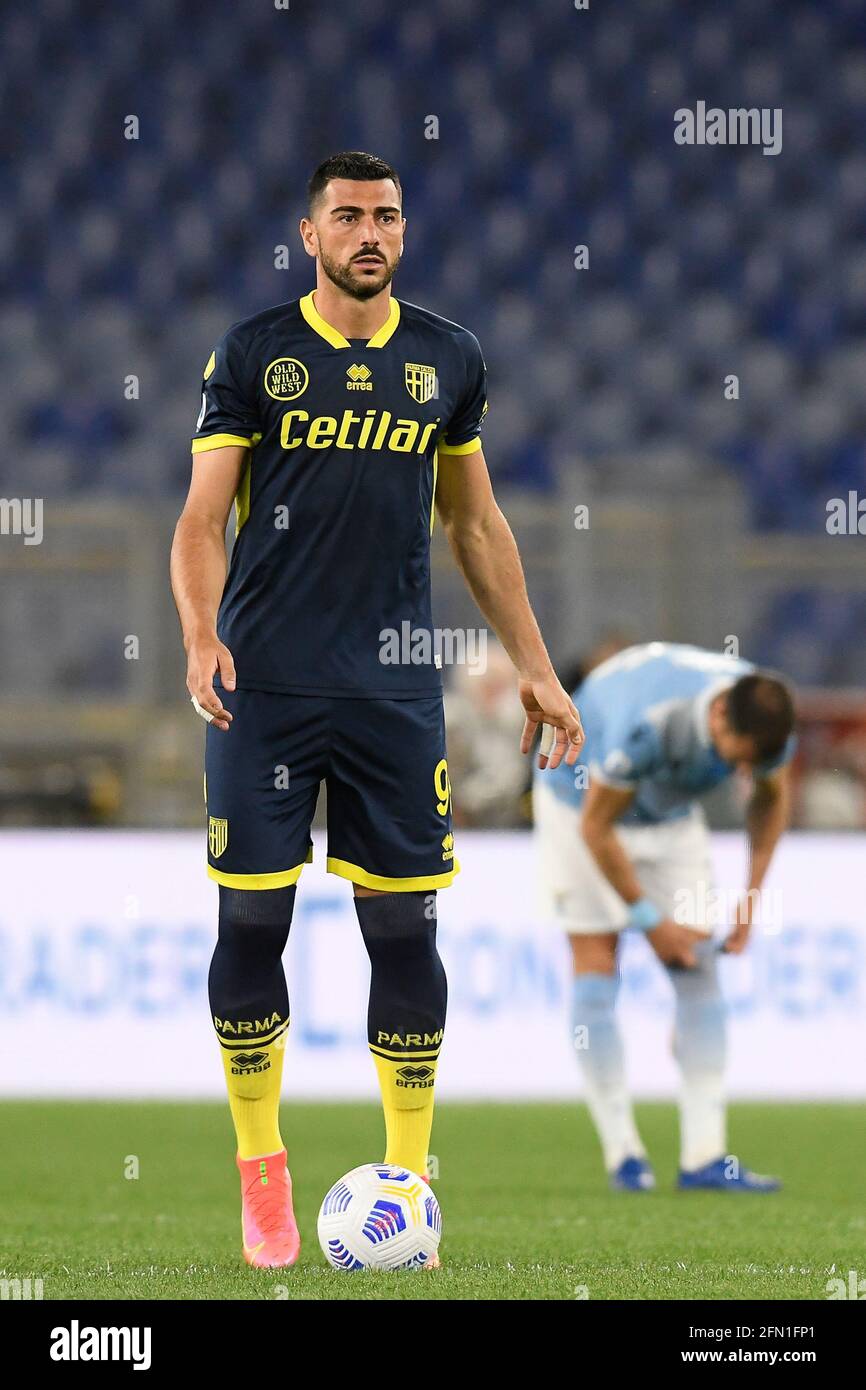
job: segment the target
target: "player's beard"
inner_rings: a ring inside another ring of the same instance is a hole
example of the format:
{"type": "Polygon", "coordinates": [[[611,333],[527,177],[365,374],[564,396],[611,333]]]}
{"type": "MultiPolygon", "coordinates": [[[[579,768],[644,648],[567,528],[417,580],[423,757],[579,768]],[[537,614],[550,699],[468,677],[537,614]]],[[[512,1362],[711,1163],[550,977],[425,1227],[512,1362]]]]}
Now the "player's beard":
{"type": "Polygon", "coordinates": [[[352,268],[352,262],[343,265],[330,258],[320,246],[319,257],[323,270],[332,282],[355,299],[366,300],[380,293],[391,281],[399,263],[400,257],[399,253],[391,263],[383,258],[382,263],[386,273],[384,279],[371,282],[365,278],[363,280],[352,268]]]}

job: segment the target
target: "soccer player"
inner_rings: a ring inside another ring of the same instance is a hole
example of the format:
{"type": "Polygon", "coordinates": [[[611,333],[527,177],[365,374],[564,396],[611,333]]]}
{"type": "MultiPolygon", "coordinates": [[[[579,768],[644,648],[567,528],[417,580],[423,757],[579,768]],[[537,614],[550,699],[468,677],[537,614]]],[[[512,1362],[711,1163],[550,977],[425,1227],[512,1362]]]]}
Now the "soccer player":
{"type": "Polygon", "coordinates": [[[680,1187],[768,1192],[780,1185],[727,1161],[724,1094],[725,1022],[717,971],[718,945],[710,936],[718,901],[712,890],[708,831],[697,798],[738,771],[749,774],[753,789],[747,813],[749,848],[748,885],[722,949],[736,954],[746,949],[758,896],[777,842],[788,822],[788,762],[794,749],[792,698],[785,683],[742,660],[689,646],[656,642],[631,647],[597,666],[576,690],[587,738],[580,767],[562,765],[534,786],[533,800],[543,893],[549,914],[569,937],[573,959],[572,1008],[573,1037],[611,1185],[616,1190],[647,1190],[655,1180],[636,1127],[626,1083],[622,1042],[615,1014],[618,936],[626,929],[643,932],[668,971],[675,995],[674,1053],[682,1074],[680,1187]]]}
{"type": "Polygon", "coordinates": [[[310,826],[321,781],[327,784],[327,870],[349,881],[371,968],[368,1031],[385,1113],[386,1160],[425,1175],[437,1061],[445,1023],[446,981],[436,946],[436,894],[459,870],[454,855],[441,686],[431,623],[429,552],[435,505],[466,583],[515,665],[525,718],[521,748],[528,753],[539,722],[556,727],[549,767],[577,759],[582,740],[579,716],[553,669],[529,604],[514,538],[493,497],[479,436],[486,405],[485,366],[476,338],[459,325],[393,297],[390,285],[402,255],[405,224],[399,176],[382,159],[353,151],[328,158],[313,174],[300,237],[317,270],[314,291],[234,324],[218,343],[205,368],[189,495],[176,530],[171,576],[188,659],[187,684],[196,709],[207,721],[206,788],[210,877],[219,885],[219,929],[209,977],[210,1009],[223,1057],[241,1175],[244,1257],[254,1266],[281,1267],[295,1263],[299,1243],[278,1109],[289,1005],[282,964],[299,876],[311,853],[310,826]],[[232,501],[236,508],[236,538],[226,578],[225,530],[232,501]]]}

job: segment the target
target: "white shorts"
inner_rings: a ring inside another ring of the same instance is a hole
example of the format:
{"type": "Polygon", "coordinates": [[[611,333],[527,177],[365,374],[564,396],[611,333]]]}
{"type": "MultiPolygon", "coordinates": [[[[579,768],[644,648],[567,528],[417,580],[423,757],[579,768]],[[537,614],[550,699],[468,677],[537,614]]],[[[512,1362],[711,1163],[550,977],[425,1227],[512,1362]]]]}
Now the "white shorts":
{"type": "MultiPolygon", "coordinates": [[[[620,931],[627,926],[627,906],[600,870],[580,834],[580,813],[537,782],[532,795],[543,915],[562,931],[574,935],[620,931]]],[[[712,868],[708,829],[701,809],[696,805],[686,817],[654,825],[618,825],[616,832],[633,865],[644,894],[664,913],[685,925],[707,930],[708,904],[712,904],[712,868]]]]}

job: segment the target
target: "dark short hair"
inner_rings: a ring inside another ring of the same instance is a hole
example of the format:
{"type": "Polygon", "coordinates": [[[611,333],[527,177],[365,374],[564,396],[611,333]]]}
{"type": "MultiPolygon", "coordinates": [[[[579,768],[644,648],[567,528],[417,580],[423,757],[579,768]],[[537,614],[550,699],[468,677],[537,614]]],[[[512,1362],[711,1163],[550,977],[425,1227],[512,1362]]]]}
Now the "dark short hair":
{"type": "Polygon", "coordinates": [[[324,160],[313,173],[308,184],[308,200],[311,213],[330,181],[337,178],[359,181],[393,180],[402,203],[402,189],[398,175],[386,161],[374,155],[360,151],[345,151],[333,155],[324,160]]]}
{"type": "Polygon", "coordinates": [[[763,762],[779,755],[783,750],[794,728],[795,714],[793,699],[788,685],[778,676],[757,672],[740,677],[727,693],[727,718],[733,732],[750,738],[754,743],[759,761],[763,762]]]}

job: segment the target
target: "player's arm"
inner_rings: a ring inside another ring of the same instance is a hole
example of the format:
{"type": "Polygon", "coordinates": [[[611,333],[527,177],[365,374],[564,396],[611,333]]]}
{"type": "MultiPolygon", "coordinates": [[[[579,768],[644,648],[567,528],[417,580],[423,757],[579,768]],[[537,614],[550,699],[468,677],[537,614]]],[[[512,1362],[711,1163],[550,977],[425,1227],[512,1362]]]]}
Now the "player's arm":
{"type": "Polygon", "coordinates": [[[695,965],[694,945],[700,935],[690,929],[662,916],[644,896],[636,871],[616,831],[616,824],[632,802],[635,794],[634,789],[611,786],[591,776],[582,809],[581,822],[581,836],[604,876],[630,909],[630,924],[644,931],[659,958],[669,964],[691,967],[695,965]]]}
{"type": "Polygon", "coordinates": [[[790,822],[790,769],[787,764],[766,775],[756,778],[746,815],[746,824],[749,848],[749,869],[746,893],[738,906],[736,923],[725,942],[725,951],[740,954],[747,945],[751,930],[755,902],[771,862],[777,844],[790,822]]]}
{"type": "Polygon", "coordinates": [[[643,895],[635,870],[616,832],[616,824],[634,799],[635,790],[609,786],[591,777],[583,803],[581,819],[581,835],[601,871],[621,898],[630,906],[639,901],[643,895]]]}
{"type": "Polygon", "coordinates": [[[528,598],[522,564],[511,529],[495,501],[483,452],[480,448],[469,455],[439,454],[436,509],[456,562],[480,610],[496,632],[519,674],[519,695],[526,713],[520,751],[528,754],[539,722],[556,727],[556,741],[550,756],[539,756],[539,767],[557,767],[564,754],[567,764],[575,763],[584,739],[578,712],[556,676],[528,598]]]}
{"type": "Polygon", "coordinates": [[[235,672],[231,654],[217,637],[216,618],[226,578],[225,531],[231,506],[237,492],[247,450],[242,445],[228,445],[194,454],[189,494],[176,528],[171,555],[171,582],[188,660],[187,688],[205,710],[214,715],[213,726],[227,732],[232,716],[223,705],[212,683],[218,670],[224,689],[234,689],[235,672]]]}

